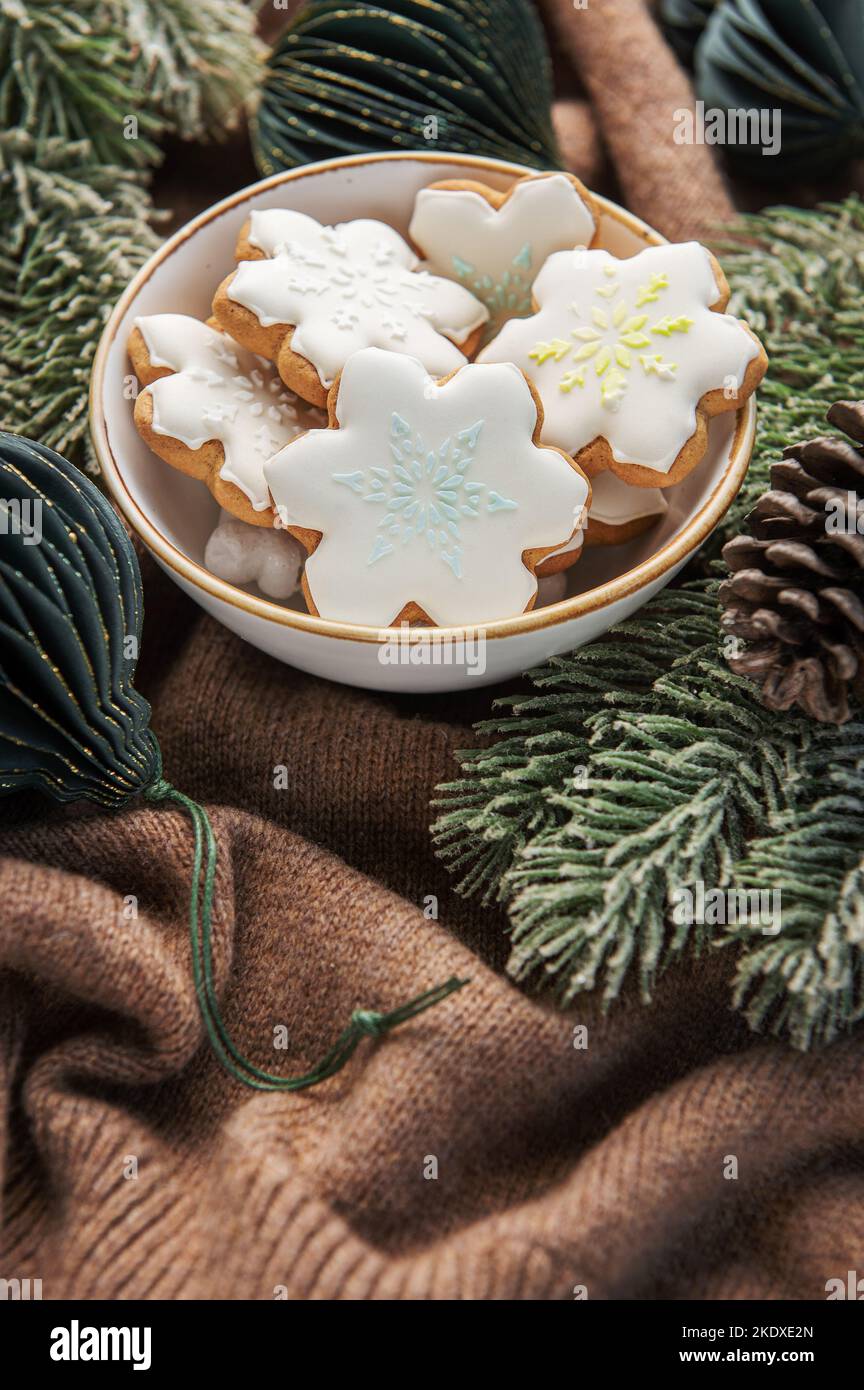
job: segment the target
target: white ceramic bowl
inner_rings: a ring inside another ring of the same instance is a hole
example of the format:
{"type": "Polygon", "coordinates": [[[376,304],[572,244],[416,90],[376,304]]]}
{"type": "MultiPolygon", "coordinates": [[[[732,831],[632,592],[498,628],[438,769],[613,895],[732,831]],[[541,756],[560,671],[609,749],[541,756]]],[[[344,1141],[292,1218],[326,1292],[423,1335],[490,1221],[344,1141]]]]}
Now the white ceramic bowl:
{"type": "MultiPolygon", "coordinates": [[[[501,681],[591,640],[630,615],[668,583],[719,522],[740,487],[750,459],[755,428],[755,404],[751,398],[739,412],[717,416],[710,422],[708,454],[688,479],[667,493],[669,513],[643,536],[623,546],[591,548],[567,575],[567,595],[562,601],[486,627],[482,633],[453,628],[434,629],[434,640],[415,629],[396,647],[391,632],[314,618],[297,606],[285,606],[216,578],[203,565],[205,545],[219,512],[205,486],[171,468],[150,452],[133,427],[131,398],[135,388],[125,345],[136,315],[181,311],[206,319],[215,287],[234,264],[233,249],[239,229],[252,208],[290,207],[330,223],[361,217],[378,217],[406,234],[416,192],[431,181],[471,176],[501,189],[528,169],[489,159],[424,152],[349,157],[305,166],[256,183],[210,208],[172,236],[136,275],[111,314],[97,350],[91,387],[91,429],[104,476],[118,507],[161,566],[207,612],[256,647],[285,662],[330,679],[369,688],[406,692],[451,690],[501,681]]],[[[628,212],[601,198],[601,245],[617,256],[627,256],[663,239],[628,212]]]]}

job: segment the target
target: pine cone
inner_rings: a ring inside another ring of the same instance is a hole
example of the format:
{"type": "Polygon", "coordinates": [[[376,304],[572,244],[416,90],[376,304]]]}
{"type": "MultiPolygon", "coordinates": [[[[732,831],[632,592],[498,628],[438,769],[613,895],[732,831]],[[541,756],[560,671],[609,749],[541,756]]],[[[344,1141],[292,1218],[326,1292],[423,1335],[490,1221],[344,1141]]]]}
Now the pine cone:
{"type": "Polygon", "coordinates": [[[720,588],[723,629],[748,644],[745,650],[729,659],[730,669],[759,683],[764,706],[783,711],[796,705],[815,720],[840,724],[849,719],[849,695],[864,698],[864,403],[835,403],[826,418],[847,437],[825,437],[786,448],[783,459],[771,467],[771,490],[762,495],[746,522],[749,534],[741,534],[725,544],[722,555],[733,575],[720,588]]]}

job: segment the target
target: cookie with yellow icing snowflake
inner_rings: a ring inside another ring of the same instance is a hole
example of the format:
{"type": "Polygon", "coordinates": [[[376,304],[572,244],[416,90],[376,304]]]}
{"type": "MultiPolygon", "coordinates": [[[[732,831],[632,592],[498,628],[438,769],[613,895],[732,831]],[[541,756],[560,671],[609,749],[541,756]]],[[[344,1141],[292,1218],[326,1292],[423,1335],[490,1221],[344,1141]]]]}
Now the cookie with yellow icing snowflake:
{"type": "Polygon", "coordinates": [[[537,442],[543,417],[526,375],[511,363],[483,366],[467,364],[439,382],[414,358],[370,347],[351,356],[329,397],[330,428],[302,434],[268,461],[264,471],[281,522],[309,551],[303,582],[309,610],[326,618],[379,627],[408,620],[438,625],[477,625],[520,614],[533,606],[537,591],[536,566],[547,554],[569,543],[591,498],[589,480],[564,452],[537,442]]]}
{"type": "Polygon", "coordinates": [[[700,461],[707,447],[707,421],[713,415],[738,408],[755,390],[767,370],[767,358],[757,338],[743,322],[725,313],[730,288],[715,258],[703,246],[695,242],[650,248],[622,261],[601,250],[561,251],[550,256],[533,285],[536,312],[529,318],[511,320],[479,355],[478,363],[513,362],[527,372],[541,399],[544,413],[543,442],[567,450],[591,476],[607,468],[629,483],[645,487],[665,487],[678,482],[700,461]]]}

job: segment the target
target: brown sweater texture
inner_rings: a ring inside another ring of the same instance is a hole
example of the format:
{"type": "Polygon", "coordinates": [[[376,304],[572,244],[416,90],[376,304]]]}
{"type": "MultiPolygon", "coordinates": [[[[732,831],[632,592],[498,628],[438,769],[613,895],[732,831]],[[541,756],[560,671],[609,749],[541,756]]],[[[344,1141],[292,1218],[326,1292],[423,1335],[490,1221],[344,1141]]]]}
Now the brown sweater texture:
{"type": "MultiPolygon", "coordinates": [[[[453,751],[477,741],[470,724],[488,714],[493,693],[405,699],[348,689],[299,673],[256,652],[203,614],[145,559],[146,635],[138,685],[151,701],[168,779],[209,808],[218,842],[214,959],[225,1018],[240,1047],[269,1069],[299,1073],[323,1055],[357,1005],[386,1010],[453,973],[471,977],[470,986],[381,1042],[364,1041],[346,1070],[313,1091],[272,1095],[245,1090],[224,1075],[204,1042],[191,979],[187,918],[192,850],[190,823],[178,809],[141,803],[115,815],[23,795],[0,804],[0,1186],[2,1190],[0,1278],[42,1279],[44,1298],[573,1299],[825,1298],[825,1281],[860,1267],[864,1242],[864,1049],[860,1035],[808,1057],[750,1032],[729,1006],[730,953],[713,951],[665,975],[649,1009],[630,990],[605,1020],[595,995],[565,1013],[513,986],[501,971],[508,952],[502,913],[459,900],[429,847],[430,798],[456,772],[453,751]],[[575,1026],[587,1026],[588,1047],[574,1047],[575,1026]],[[287,768],[287,788],[273,786],[277,768],[287,768]]],[[[675,238],[703,233],[706,215],[726,218],[732,207],[710,150],[672,145],[669,114],[693,95],[638,0],[592,0],[584,11],[563,0],[544,0],[559,64],[572,74],[556,119],[635,211],[675,238]]]]}

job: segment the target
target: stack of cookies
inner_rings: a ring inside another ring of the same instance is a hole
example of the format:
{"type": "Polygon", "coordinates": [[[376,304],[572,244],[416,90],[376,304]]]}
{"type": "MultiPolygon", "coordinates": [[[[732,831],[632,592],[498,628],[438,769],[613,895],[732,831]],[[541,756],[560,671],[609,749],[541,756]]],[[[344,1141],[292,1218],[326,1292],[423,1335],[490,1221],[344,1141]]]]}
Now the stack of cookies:
{"type": "Polygon", "coordinates": [[[521,178],[503,193],[470,181],[436,182],[418,193],[407,240],[382,221],[361,219],[326,227],[303,213],[280,209],[254,211],[239,233],[236,269],[217,287],[208,323],[172,313],[137,318],[128,350],[142,388],[135,403],[135,426],[159,458],[205,483],[225,513],[207,548],[206,565],[221,577],[287,600],[300,584],[309,612],[336,621],[384,627],[408,621],[429,625],[479,625],[528,611],[537,599],[538,579],[577,564],[585,546],[616,544],[644,531],[666,511],[665,490],[680,482],[704,457],[709,417],[739,407],[760,383],[768,364],[762,346],[744,323],[725,313],[729,289],[713,255],[696,243],[652,247],[624,260],[597,248],[598,209],[590,193],[572,176],[557,173],[521,178]]]}

